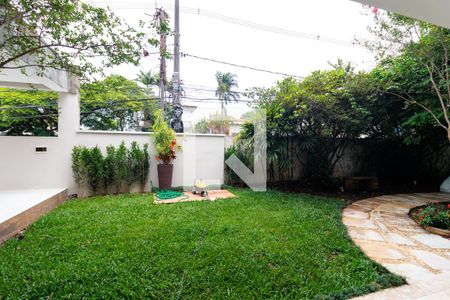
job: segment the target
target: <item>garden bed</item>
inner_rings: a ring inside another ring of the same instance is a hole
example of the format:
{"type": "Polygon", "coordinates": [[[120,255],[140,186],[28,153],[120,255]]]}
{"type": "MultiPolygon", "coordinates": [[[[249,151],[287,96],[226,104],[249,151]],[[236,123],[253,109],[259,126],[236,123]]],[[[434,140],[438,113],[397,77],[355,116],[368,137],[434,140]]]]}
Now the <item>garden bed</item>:
{"type": "Polygon", "coordinates": [[[349,191],[343,190],[338,186],[334,187],[320,186],[312,186],[299,181],[295,181],[293,182],[282,182],[274,184],[270,184],[270,187],[284,192],[295,193],[308,194],[325,197],[339,198],[348,200],[350,202],[386,195],[398,194],[438,192],[439,190],[439,184],[425,184],[416,186],[412,184],[390,184],[382,183],[377,191],[367,191],[361,190],[349,191]]]}
{"type": "Polygon", "coordinates": [[[430,232],[450,239],[450,202],[444,202],[440,203],[434,203],[423,206],[417,207],[411,210],[409,214],[411,218],[424,228],[426,230],[430,232]]]}

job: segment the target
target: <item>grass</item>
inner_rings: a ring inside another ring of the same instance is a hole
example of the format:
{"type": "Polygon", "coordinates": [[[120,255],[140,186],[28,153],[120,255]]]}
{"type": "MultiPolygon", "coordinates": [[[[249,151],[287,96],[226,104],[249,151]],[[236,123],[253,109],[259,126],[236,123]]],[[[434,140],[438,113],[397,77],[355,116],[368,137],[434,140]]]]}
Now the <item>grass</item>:
{"type": "Polygon", "coordinates": [[[343,200],[276,192],[256,193],[246,190],[233,190],[239,198],[210,202],[181,203],[173,205],[154,205],[150,195],[131,195],[109,196],[69,201],[41,219],[28,229],[23,240],[10,240],[0,247],[0,298],[55,298],[101,298],[246,299],[254,298],[343,299],[404,283],[403,279],[390,273],[364,256],[348,238],[341,220],[341,210],[345,204],[343,200]]]}

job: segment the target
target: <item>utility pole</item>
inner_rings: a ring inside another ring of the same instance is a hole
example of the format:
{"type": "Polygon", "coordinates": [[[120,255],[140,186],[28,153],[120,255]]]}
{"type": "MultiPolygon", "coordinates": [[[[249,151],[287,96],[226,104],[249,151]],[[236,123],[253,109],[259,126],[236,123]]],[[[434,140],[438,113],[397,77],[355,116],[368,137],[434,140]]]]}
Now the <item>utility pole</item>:
{"type": "Polygon", "coordinates": [[[173,85],[173,97],[172,101],[173,113],[173,117],[171,121],[171,126],[174,130],[176,132],[180,133],[184,132],[184,128],[183,123],[181,119],[183,112],[181,105],[181,91],[180,68],[180,44],[179,46],[180,38],[180,17],[179,0],[175,0],[174,37],[174,69],[172,81],[173,85]]]}
{"type": "Polygon", "coordinates": [[[160,79],[159,83],[160,93],[160,107],[164,113],[165,105],[165,100],[166,78],[166,60],[165,56],[167,51],[167,42],[166,44],[167,36],[167,31],[166,33],[168,15],[163,8],[158,8],[154,17],[157,24],[160,37],[160,68],[159,75],[160,79]]]}
{"type": "MultiPolygon", "coordinates": [[[[179,5],[179,0],[175,0],[175,18],[174,23],[175,21],[174,36],[174,74],[178,74],[179,75],[180,71],[180,44],[179,46],[180,38],[180,34],[179,5]]],[[[179,76],[178,77],[179,80],[179,76]]]]}

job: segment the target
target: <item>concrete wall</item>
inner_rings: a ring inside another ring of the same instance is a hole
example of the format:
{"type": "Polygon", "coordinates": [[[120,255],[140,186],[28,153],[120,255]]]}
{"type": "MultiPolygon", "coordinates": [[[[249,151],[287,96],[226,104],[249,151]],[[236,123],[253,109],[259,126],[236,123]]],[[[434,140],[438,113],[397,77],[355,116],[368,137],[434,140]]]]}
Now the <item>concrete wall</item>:
{"type": "MultiPolygon", "coordinates": [[[[59,124],[58,137],[24,137],[0,136],[0,190],[5,190],[39,188],[68,188],[70,193],[80,193],[72,177],[71,164],[71,149],[76,145],[94,146],[98,145],[104,152],[107,145],[119,145],[123,140],[128,146],[133,141],[143,144],[149,143],[151,156],[149,180],[146,187],[148,191],[151,182],[154,186],[158,186],[155,155],[151,141],[151,134],[134,132],[86,131],[79,130],[79,101],[78,94],[61,93],[59,100],[59,124]],[[40,153],[36,152],[36,147],[46,147],[48,152],[40,153]]],[[[220,135],[186,134],[177,134],[177,141],[183,146],[183,150],[174,162],[174,171],[173,186],[191,186],[196,178],[201,178],[208,184],[222,184],[224,173],[224,136],[220,135]]]]}

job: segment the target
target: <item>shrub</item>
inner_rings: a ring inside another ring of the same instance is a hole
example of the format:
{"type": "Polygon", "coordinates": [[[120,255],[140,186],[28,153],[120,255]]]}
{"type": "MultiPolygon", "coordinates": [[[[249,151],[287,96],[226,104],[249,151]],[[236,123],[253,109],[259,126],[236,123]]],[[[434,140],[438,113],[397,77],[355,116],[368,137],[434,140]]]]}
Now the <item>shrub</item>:
{"type": "Polygon", "coordinates": [[[83,146],[75,146],[72,150],[72,169],[75,182],[80,186],[84,184],[88,184],[95,195],[98,191],[99,186],[103,186],[105,192],[107,192],[109,186],[117,186],[117,192],[120,192],[121,183],[126,182],[129,190],[130,186],[135,182],[140,184],[143,192],[148,177],[149,165],[148,143],[142,148],[134,141],[128,150],[123,141],[117,148],[111,145],[106,147],[106,154],[104,157],[101,150],[98,146],[91,148],[83,146]]]}
{"type": "Polygon", "coordinates": [[[83,148],[82,153],[81,151],[82,159],[87,175],[87,182],[90,186],[95,195],[97,192],[98,188],[102,182],[104,174],[104,170],[103,166],[104,162],[103,156],[99,147],[96,146],[90,149],[88,148],[83,148]]]}
{"type": "Polygon", "coordinates": [[[149,161],[148,148],[148,144],[144,144],[143,150],[141,149],[137,142],[132,142],[130,151],[129,152],[129,159],[131,167],[130,170],[130,176],[128,176],[128,179],[135,182],[139,182],[141,185],[141,189],[143,192],[146,181],[148,177],[149,161]]]}
{"type": "Polygon", "coordinates": [[[117,178],[117,192],[120,192],[120,187],[122,182],[127,182],[128,180],[129,172],[128,163],[127,150],[124,142],[122,141],[117,150],[116,155],[117,178]]]}
{"type": "Polygon", "coordinates": [[[117,184],[118,174],[118,168],[116,162],[116,148],[112,145],[106,147],[106,155],[104,161],[104,173],[103,182],[105,190],[106,191],[109,185],[110,186],[115,185],[117,184]]]}
{"type": "Polygon", "coordinates": [[[424,208],[419,208],[415,213],[414,211],[413,216],[419,224],[426,227],[430,226],[447,230],[450,230],[450,204],[440,203],[434,203],[428,205],[424,208]]]}
{"type": "MultiPolygon", "coordinates": [[[[235,143],[235,144],[226,149],[224,157],[225,161],[234,154],[235,155],[246,165],[251,166],[249,157],[242,148],[240,143],[235,143]]],[[[237,176],[225,163],[225,181],[227,184],[234,185],[243,185],[243,183],[239,176],[237,176]]]]}
{"type": "Polygon", "coordinates": [[[72,150],[72,156],[71,154],[72,160],[72,169],[74,181],[76,182],[78,186],[80,186],[84,183],[85,177],[85,171],[86,173],[84,166],[85,166],[82,159],[83,146],[74,146],[72,150]]]}

